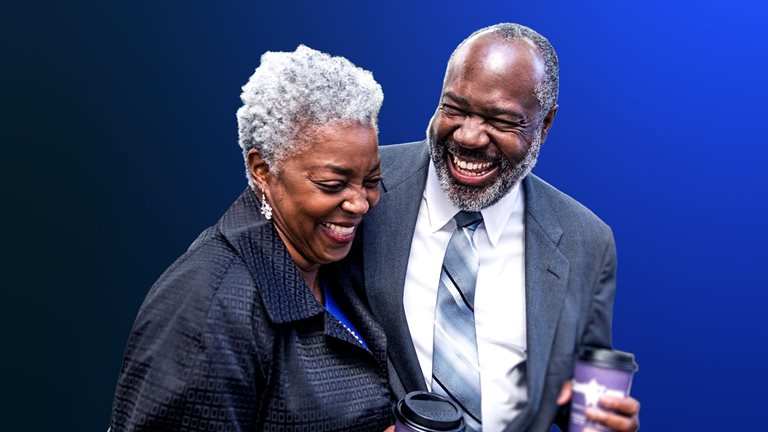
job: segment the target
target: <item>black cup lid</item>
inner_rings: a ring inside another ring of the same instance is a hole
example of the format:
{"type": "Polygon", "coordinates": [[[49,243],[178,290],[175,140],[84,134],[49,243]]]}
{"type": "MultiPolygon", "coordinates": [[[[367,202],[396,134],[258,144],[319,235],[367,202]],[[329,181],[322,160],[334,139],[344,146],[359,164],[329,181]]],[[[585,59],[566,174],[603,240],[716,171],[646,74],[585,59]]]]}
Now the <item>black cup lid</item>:
{"type": "Polygon", "coordinates": [[[463,430],[463,422],[462,412],[455,403],[437,394],[421,391],[415,391],[408,394],[398,402],[395,408],[395,413],[399,421],[411,427],[419,430],[450,431],[456,431],[463,430]]]}
{"type": "Polygon", "coordinates": [[[634,372],[638,370],[638,366],[632,353],[593,347],[583,347],[579,354],[579,360],[598,366],[634,372]]]}

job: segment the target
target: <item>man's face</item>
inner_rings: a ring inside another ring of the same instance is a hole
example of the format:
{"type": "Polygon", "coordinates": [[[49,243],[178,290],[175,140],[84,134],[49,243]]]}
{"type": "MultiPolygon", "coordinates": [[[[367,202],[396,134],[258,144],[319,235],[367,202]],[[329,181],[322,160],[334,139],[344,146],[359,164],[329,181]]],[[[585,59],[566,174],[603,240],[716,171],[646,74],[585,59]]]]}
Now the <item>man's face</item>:
{"type": "Polygon", "coordinates": [[[439,181],[447,195],[456,206],[464,210],[477,211],[495,203],[509,192],[535,165],[539,150],[554,116],[554,110],[542,119],[539,115],[539,102],[534,93],[535,86],[543,78],[544,64],[535,47],[523,41],[505,42],[490,36],[480,35],[464,45],[449,64],[439,107],[430,123],[428,134],[431,156],[436,168],[439,181]]]}

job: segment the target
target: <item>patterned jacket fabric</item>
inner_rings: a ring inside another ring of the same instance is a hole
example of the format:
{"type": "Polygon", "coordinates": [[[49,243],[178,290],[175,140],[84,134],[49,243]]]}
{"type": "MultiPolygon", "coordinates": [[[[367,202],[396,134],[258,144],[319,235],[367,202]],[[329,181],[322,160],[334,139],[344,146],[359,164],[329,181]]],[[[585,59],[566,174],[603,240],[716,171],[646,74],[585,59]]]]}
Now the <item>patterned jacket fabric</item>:
{"type": "MultiPolygon", "coordinates": [[[[204,231],[192,245],[154,284],[142,305],[128,341],[114,399],[111,426],[112,432],[135,431],[299,431],[382,430],[393,423],[387,377],[385,334],[353,292],[335,289],[334,296],[369,346],[365,350],[324,307],[315,300],[273,226],[258,213],[259,204],[253,192],[248,188],[222,217],[218,224],[204,231]]],[[[342,276],[326,265],[320,271],[332,291],[342,276]]]]}

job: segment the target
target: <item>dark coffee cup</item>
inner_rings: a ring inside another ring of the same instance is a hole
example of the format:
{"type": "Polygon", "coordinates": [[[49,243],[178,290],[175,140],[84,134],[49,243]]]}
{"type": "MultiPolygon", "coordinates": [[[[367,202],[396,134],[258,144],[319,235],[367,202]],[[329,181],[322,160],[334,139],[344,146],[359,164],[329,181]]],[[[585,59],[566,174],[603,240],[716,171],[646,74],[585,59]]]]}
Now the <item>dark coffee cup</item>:
{"type": "Polygon", "coordinates": [[[420,391],[416,391],[408,394],[396,404],[394,411],[396,419],[395,426],[395,432],[465,432],[465,426],[461,409],[453,402],[442,396],[432,393],[420,391]]]}
{"type": "Polygon", "coordinates": [[[590,407],[599,407],[599,399],[603,396],[609,396],[623,398],[629,395],[633,374],[638,368],[632,353],[590,347],[586,347],[581,350],[575,365],[573,381],[573,396],[571,404],[570,427],[570,432],[581,432],[586,426],[601,431],[609,431],[609,429],[591,422],[585,417],[585,410],[590,407]]]}

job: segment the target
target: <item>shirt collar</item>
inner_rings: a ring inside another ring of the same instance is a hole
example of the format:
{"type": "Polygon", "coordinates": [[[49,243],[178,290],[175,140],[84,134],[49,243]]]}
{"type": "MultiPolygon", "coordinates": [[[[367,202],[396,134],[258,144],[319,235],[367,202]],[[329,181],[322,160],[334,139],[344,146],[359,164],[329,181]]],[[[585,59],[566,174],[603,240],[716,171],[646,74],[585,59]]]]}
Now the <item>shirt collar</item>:
{"type": "MultiPolygon", "coordinates": [[[[496,245],[506,225],[513,213],[522,212],[524,204],[522,195],[521,182],[518,182],[510,191],[496,203],[481,210],[485,230],[492,245],[496,245]]],[[[426,204],[430,226],[430,230],[434,233],[444,228],[460,210],[450,201],[443,191],[437,176],[436,170],[432,161],[429,167],[423,198],[426,204]]]]}

